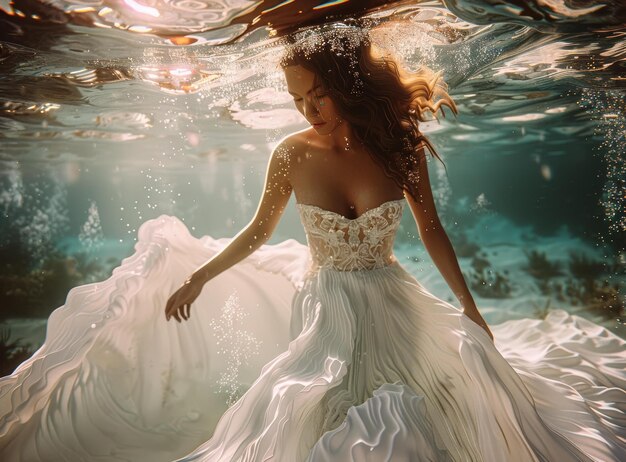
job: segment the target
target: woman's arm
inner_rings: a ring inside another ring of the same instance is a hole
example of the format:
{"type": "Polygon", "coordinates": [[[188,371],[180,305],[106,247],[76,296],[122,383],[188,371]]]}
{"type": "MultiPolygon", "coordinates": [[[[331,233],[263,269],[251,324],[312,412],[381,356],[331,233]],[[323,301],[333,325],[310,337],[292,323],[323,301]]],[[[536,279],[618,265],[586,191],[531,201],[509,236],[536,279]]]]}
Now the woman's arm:
{"type": "Polygon", "coordinates": [[[165,316],[168,321],[172,316],[179,322],[189,319],[191,305],[200,294],[205,283],[251,254],[270,238],[279,221],[291,195],[292,189],[290,180],[289,161],[293,146],[292,138],[288,137],[279,143],[270,156],[262,196],[255,214],[251,221],[234,237],[228,245],[195,271],[168,300],[165,310],[165,316]]]}
{"type": "Polygon", "coordinates": [[[292,192],[292,187],[290,183],[289,166],[289,156],[291,152],[291,142],[288,138],[284,138],[273,151],[268,164],[263,192],[255,214],[251,220],[233,239],[228,245],[194,272],[191,277],[199,281],[203,284],[248,256],[269,240],[279,222],[288,202],[292,192]]]}
{"type": "Polygon", "coordinates": [[[415,219],[421,240],[438,269],[458,299],[466,315],[487,330],[488,334],[493,338],[484,320],[479,312],[460,269],[456,255],[447,234],[442,226],[437,212],[432,194],[432,190],[429,179],[426,155],[423,148],[418,151],[419,158],[418,169],[419,179],[417,185],[418,198],[414,198],[407,189],[403,190],[415,219]]]}

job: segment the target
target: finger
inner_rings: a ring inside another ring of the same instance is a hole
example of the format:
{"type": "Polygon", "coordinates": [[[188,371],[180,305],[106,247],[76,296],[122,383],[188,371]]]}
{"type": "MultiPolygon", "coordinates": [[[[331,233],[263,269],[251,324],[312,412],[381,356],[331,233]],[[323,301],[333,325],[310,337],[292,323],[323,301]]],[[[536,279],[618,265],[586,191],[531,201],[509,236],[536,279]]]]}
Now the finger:
{"type": "Polygon", "coordinates": [[[180,324],[181,320],[179,316],[179,311],[180,307],[173,311],[172,315],[180,324]]]}
{"type": "Polygon", "coordinates": [[[171,318],[173,312],[175,308],[175,303],[177,298],[175,294],[174,293],[169,299],[166,305],[166,309],[165,310],[167,319],[171,318]]]}
{"type": "Polygon", "coordinates": [[[190,315],[191,304],[188,304],[187,307],[186,318],[189,319],[190,315]]]}
{"type": "Polygon", "coordinates": [[[181,298],[179,294],[174,294],[168,304],[168,315],[170,318],[175,315],[175,314],[179,309],[181,304],[180,299],[181,298]]]}
{"type": "Polygon", "coordinates": [[[188,304],[183,304],[180,310],[180,312],[182,319],[186,320],[187,319],[186,312],[186,308],[188,304]]]}
{"type": "Polygon", "coordinates": [[[174,299],[171,299],[168,303],[166,310],[166,318],[167,320],[171,319],[172,316],[175,311],[175,308],[174,299]]]}

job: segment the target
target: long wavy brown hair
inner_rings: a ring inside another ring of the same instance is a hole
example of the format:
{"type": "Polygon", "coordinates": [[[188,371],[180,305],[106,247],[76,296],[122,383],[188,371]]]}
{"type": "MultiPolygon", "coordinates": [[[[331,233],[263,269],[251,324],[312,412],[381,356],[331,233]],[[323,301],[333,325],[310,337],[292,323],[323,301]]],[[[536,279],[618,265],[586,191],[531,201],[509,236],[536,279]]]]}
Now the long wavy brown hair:
{"type": "Polygon", "coordinates": [[[447,86],[441,78],[441,73],[436,73],[425,67],[416,72],[408,72],[395,58],[372,43],[368,30],[339,23],[323,33],[317,30],[287,36],[285,51],[280,59],[280,67],[299,65],[315,74],[316,84],[320,84],[334,101],[340,116],[350,124],[357,139],[366,146],[374,159],[383,169],[385,173],[403,189],[407,189],[414,197],[418,197],[416,189],[419,178],[418,166],[419,158],[426,146],[431,154],[444,163],[430,142],[419,130],[419,123],[428,120],[425,115],[429,112],[436,117],[440,112],[445,118],[444,105],[457,114],[456,105],[447,92],[447,86]]]}

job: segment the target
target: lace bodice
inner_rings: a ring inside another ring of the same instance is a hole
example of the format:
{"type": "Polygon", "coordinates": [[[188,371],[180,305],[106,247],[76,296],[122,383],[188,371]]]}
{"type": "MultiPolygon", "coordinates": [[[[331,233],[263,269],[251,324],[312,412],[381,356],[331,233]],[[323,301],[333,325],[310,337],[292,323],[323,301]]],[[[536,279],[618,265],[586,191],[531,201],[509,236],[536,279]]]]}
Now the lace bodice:
{"type": "Polygon", "coordinates": [[[396,260],[393,254],[393,245],[404,207],[404,198],[385,202],[378,206],[367,211],[355,219],[349,219],[340,214],[309,204],[296,204],[301,216],[312,258],[313,264],[318,267],[329,267],[343,271],[348,271],[379,268],[388,265],[396,260]]]}

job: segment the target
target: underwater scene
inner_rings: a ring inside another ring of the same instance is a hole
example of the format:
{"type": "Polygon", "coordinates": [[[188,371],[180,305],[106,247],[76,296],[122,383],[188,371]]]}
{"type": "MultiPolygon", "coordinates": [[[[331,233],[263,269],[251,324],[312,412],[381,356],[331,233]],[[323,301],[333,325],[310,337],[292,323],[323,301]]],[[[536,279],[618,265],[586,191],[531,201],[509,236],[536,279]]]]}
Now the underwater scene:
{"type": "MultiPolygon", "coordinates": [[[[545,319],[554,310],[563,310],[600,324],[625,340],[626,228],[625,96],[626,82],[626,9],[620,0],[588,1],[523,2],[512,0],[384,1],[324,1],[90,0],[0,0],[0,332],[1,375],[8,375],[45,342],[48,316],[64,303],[71,289],[107,280],[123,260],[133,255],[142,224],[165,215],[179,218],[193,236],[232,237],[252,219],[261,195],[269,154],[283,137],[308,125],[294,106],[277,63],[281,39],[286,33],[354,19],[379,26],[375,39],[380,46],[394,51],[413,71],[423,65],[441,73],[460,112],[420,124],[445,163],[430,161],[430,175],[437,209],[479,310],[489,325],[525,318],[545,319]]],[[[402,264],[433,294],[455,304],[453,295],[420,240],[414,218],[406,207],[393,250],[402,264]]],[[[268,245],[291,239],[307,243],[293,197],[268,245]]]]}

